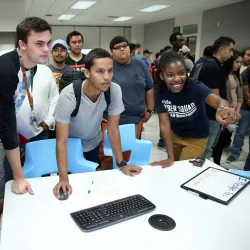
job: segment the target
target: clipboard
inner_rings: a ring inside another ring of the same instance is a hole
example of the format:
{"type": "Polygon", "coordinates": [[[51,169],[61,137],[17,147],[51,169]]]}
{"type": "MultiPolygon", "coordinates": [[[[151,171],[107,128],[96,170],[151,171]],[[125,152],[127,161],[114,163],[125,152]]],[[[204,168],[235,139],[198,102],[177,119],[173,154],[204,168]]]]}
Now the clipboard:
{"type": "Polygon", "coordinates": [[[203,171],[193,177],[181,185],[180,187],[186,190],[191,193],[201,197],[205,199],[210,199],[214,201],[222,204],[227,205],[243,190],[250,184],[250,179],[231,173],[227,171],[211,167],[208,167],[203,171]]]}

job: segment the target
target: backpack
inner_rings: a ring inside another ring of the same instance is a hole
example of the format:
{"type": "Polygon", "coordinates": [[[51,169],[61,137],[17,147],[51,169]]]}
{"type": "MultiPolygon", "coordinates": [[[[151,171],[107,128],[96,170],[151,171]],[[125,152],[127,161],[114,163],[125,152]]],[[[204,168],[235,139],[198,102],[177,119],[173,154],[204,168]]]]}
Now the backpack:
{"type": "Polygon", "coordinates": [[[67,86],[73,82],[75,80],[84,80],[86,79],[85,75],[81,72],[74,72],[66,70],[66,71],[63,72],[60,78],[59,83],[59,93],[67,86]]]}
{"type": "Polygon", "coordinates": [[[190,74],[190,76],[192,79],[199,80],[199,77],[202,69],[205,63],[206,64],[207,62],[211,62],[217,66],[215,67],[218,67],[217,63],[212,59],[208,59],[208,60],[202,63],[196,64],[193,68],[190,74]]]}
{"type": "MultiPolygon", "coordinates": [[[[78,113],[81,101],[82,82],[87,79],[82,72],[73,72],[65,71],[62,75],[60,80],[59,83],[59,92],[61,92],[63,88],[64,88],[70,84],[73,84],[73,87],[76,100],[76,107],[71,114],[71,117],[75,117],[77,114],[78,113]]],[[[107,116],[107,110],[110,104],[111,100],[110,87],[104,94],[105,100],[107,104],[107,108],[104,112],[105,116],[107,116]]]]}

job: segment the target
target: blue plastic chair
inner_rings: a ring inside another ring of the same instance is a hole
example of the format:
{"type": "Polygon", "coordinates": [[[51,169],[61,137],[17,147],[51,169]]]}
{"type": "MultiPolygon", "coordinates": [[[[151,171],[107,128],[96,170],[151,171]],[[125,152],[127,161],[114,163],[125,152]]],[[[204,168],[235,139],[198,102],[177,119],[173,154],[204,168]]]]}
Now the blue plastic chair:
{"type": "MultiPolygon", "coordinates": [[[[31,178],[40,177],[45,174],[58,173],[58,168],[56,158],[56,139],[50,139],[48,140],[44,140],[32,142],[26,144],[25,163],[23,169],[23,171],[25,178],[31,178]]],[[[69,138],[67,142],[68,166],[68,173],[94,172],[99,164],[86,160],[83,155],[81,139],[77,138],[69,138]]]]}
{"type": "Polygon", "coordinates": [[[243,177],[250,178],[250,171],[246,171],[233,169],[229,169],[228,171],[234,174],[235,174],[239,175],[243,177]]]}
{"type": "MultiPolygon", "coordinates": [[[[152,147],[152,142],[150,141],[143,140],[139,140],[136,138],[135,129],[135,125],[133,124],[129,124],[125,125],[120,125],[119,127],[121,140],[122,152],[131,151],[131,154],[130,159],[128,163],[130,165],[134,165],[141,166],[149,164],[150,159],[150,155],[152,147]]],[[[104,155],[107,156],[112,156],[113,168],[118,168],[116,161],[116,159],[111,148],[110,142],[108,137],[107,130],[104,133],[104,155]]]]}

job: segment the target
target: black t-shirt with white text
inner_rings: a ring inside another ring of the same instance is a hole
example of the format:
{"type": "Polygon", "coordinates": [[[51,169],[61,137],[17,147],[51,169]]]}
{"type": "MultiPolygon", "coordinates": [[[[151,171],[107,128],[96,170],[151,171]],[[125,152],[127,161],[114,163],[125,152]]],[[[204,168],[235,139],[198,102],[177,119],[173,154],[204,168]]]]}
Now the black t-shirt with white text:
{"type": "Polygon", "coordinates": [[[86,55],[84,54],[82,54],[82,58],[78,61],[76,61],[70,57],[70,55],[67,57],[65,63],[71,67],[74,71],[83,72],[85,68],[86,55]]]}
{"type": "Polygon", "coordinates": [[[174,93],[170,92],[167,88],[163,91],[157,94],[156,106],[156,110],[158,114],[164,113],[168,112],[172,131],[176,134],[181,137],[188,138],[203,138],[208,137],[209,133],[209,124],[208,119],[206,114],[205,103],[205,98],[213,92],[201,82],[195,80],[189,79],[188,85],[184,87],[180,93],[174,93]]]}

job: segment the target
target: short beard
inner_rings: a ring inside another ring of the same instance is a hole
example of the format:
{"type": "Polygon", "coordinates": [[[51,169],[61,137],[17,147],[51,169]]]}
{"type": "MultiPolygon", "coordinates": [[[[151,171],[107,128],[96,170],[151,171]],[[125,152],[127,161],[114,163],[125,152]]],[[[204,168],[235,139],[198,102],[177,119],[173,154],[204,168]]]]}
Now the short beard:
{"type": "Polygon", "coordinates": [[[62,61],[58,61],[54,59],[54,63],[55,62],[58,64],[64,64],[66,60],[62,61]]]}

